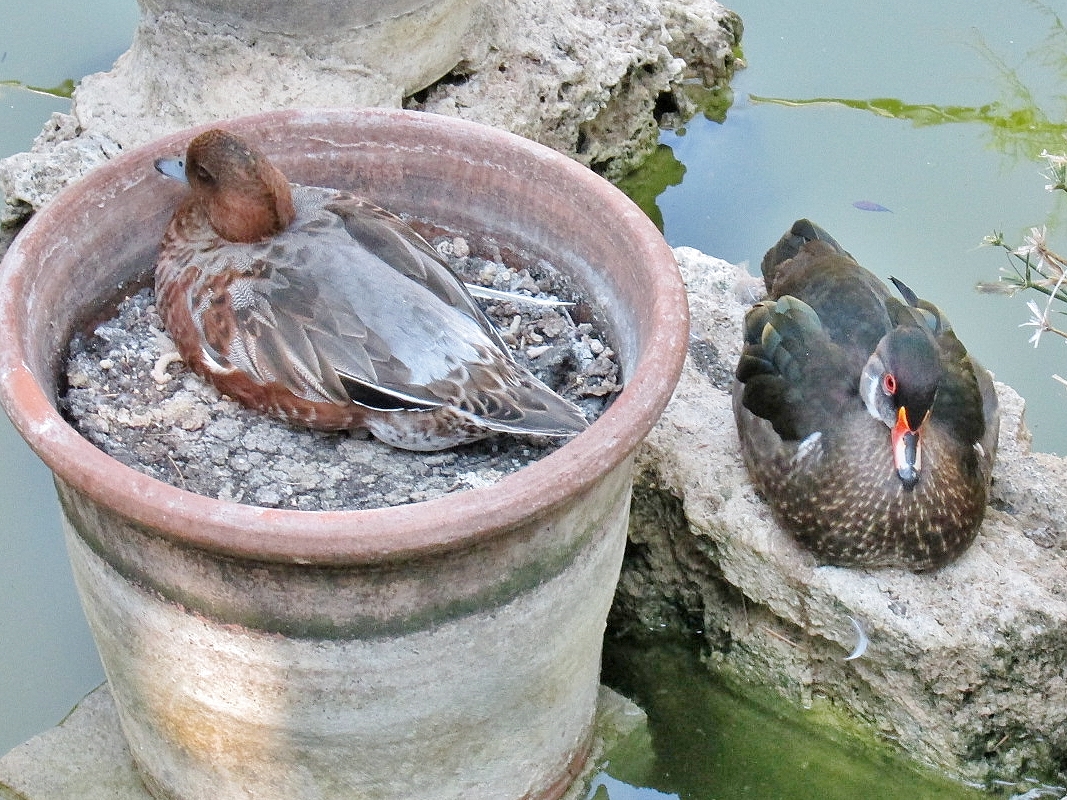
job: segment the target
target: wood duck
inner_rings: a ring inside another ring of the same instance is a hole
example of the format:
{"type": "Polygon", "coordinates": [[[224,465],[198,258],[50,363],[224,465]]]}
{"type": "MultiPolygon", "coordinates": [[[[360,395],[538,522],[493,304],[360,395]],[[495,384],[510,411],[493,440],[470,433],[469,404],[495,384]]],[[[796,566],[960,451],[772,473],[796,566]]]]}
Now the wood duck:
{"type": "Polygon", "coordinates": [[[238,402],[298,425],[327,430],[365,428],[388,445],[411,450],[438,450],[500,433],[569,437],[588,427],[583,413],[515,362],[495,329],[458,278],[427,242],[396,216],[341,190],[292,185],[257,147],[218,128],[199,135],[189,144],[185,159],[161,159],[155,163],[161,173],[186,181],[191,187],[166,229],[155,273],[158,310],[182,358],[193,371],[238,402]]]}
{"type": "Polygon", "coordinates": [[[733,405],[743,456],[752,480],[784,528],[821,563],[856,567],[898,567],[919,571],[935,569],[958,557],[975,539],[987,503],[999,427],[996,396],[989,373],[968,355],[941,311],[894,278],[903,303],[819,226],[799,219],[761,262],[768,297],[748,311],[744,325],[744,345],[735,375],[733,405]]]}

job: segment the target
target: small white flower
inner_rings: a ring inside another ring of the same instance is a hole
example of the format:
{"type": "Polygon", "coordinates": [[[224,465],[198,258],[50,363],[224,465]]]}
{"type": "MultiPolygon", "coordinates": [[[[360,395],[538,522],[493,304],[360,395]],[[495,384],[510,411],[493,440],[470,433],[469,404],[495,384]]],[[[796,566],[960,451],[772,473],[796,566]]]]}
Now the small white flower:
{"type": "Polygon", "coordinates": [[[1043,225],[1041,228],[1033,227],[1030,230],[1030,234],[1024,237],[1024,244],[1012,251],[1015,255],[1026,258],[1033,256],[1037,256],[1038,261],[1043,259],[1043,253],[1047,248],[1047,228],[1043,225]]]}
{"type": "Polygon", "coordinates": [[[1049,319],[1052,308],[1052,304],[1067,278],[1067,272],[1061,271],[1059,277],[1051,291],[1043,311],[1040,310],[1036,302],[1032,300],[1028,301],[1027,305],[1031,313],[1031,318],[1028,322],[1020,324],[1020,327],[1032,326],[1036,328],[1035,332],[1028,341],[1036,348],[1039,342],[1041,334],[1048,330],[1063,334],[1053,327],[1049,319]]]}
{"type": "Polygon", "coordinates": [[[1019,325],[1019,327],[1035,327],[1036,329],[1033,335],[1029,338],[1028,342],[1036,348],[1038,346],[1041,335],[1050,328],[1046,313],[1041,312],[1035,300],[1031,300],[1026,303],[1031,313],[1031,319],[1028,321],[1019,325]]]}

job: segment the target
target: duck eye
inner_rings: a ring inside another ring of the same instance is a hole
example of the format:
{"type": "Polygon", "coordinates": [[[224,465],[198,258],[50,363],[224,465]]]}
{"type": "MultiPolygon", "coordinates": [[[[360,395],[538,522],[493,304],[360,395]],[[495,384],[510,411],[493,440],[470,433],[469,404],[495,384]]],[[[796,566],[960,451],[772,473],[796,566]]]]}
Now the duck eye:
{"type": "Polygon", "coordinates": [[[895,376],[891,373],[885,373],[883,377],[883,389],[887,395],[895,395],[897,388],[897,382],[895,376]]]}
{"type": "Polygon", "coordinates": [[[214,183],[214,177],[202,164],[196,164],[194,168],[196,176],[198,180],[208,184],[214,183]]]}

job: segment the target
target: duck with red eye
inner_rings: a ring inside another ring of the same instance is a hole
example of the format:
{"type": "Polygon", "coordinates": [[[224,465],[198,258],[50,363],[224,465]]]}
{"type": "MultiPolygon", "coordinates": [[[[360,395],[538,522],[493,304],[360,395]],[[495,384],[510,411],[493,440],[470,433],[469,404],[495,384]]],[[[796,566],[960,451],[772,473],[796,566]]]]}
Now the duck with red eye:
{"type": "Polygon", "coordinates": [[[890,430],[894,465],[904,489],[911,490],[920,479],[921,463],[921,433],[930,416],[942,375],[942,369],[936,343],[928,330],[918,327],[898,327],[884,337],[864,367],[860,379],[860,394],[871,416],[883,422],[890,430]]]}
{"type": "Polygon", "coordinates": [[[987,503],[999,425],[996,397],[990,375],[971,358],[939,310],[894,279],[903,300],[892,297],[887,287],[818,226],[800,219],[765,256],[762,267],[769,297],[752,307],[745,318],[743,347],[735,375],[734,410],[743,458],[758,492],[765,498],[779,523],[822,564],[935,570],[963,553],[977,534],[987,503]]]}

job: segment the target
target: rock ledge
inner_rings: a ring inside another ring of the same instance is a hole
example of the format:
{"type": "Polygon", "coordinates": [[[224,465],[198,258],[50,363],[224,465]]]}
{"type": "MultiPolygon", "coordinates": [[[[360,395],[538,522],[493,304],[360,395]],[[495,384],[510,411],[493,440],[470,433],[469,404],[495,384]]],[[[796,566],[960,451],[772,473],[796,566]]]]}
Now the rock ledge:
{"type": "Polygon", "coordinates": [[[656,627],[664,623],[703,632],[712,668],[737,681],[772,686],[805,708],[822,701],[847,712],[920,759],[968,781],[1043,779],[1062,783],[1067,751],[1067,560],[1065,459],[1030,451],[1021,398],[1008,386],[997,384],[1003,419],[991,504],[975,545],[958,561],[931,575],[892,570],[866,571],[820,566],[775,525],[768,508],[755,494],[741,460],[729,393],[743,315],[753,298],[754,280],[736,267],[685,247],[675,250],[688,286],[693,322],[690,355],[675,396],[640,452],[629,550],[613,613],[656,627]],[[858,639],[848,616],[860,621],[871,642],[863,658],[845,661],[858,639]]]}
{"type": "MultiPolygon", "coordinates": [[[[461,117],[504,129],[548,145],[608,175],[621,174],[647,156],[656,144],[659,120],[672,114],[691,115],[695,109],[686,92],[685,82],[697,78],[711,85],[727,83],[738,63],[735,54],[742,30],[739,18],[715,0],[636,0],[623,8],[590,0],[544,0],[498,3],[452,0],[449,25],[460,25],[460,42],[444,62],[412,44],[441,21],[403,16],[381,22],[382,35],[360,34],[359,41],[329,41],[310,20],[302,36],[276,33],[259,12],[242,19],[222,11],[207,18],[211,4],[197,0],[140,0],[143,15],[131,47],[108,72],[86,76],[75,92],[71,113],[54,115],[29,151],[0,161],[0,224],[12,225],[52,198],[62,187],[120,151],[199,123],[279,108],[306,107],[400,106],[461,117]],[[395,66],[416,51],[425,65],[408,75],[395,66]]],[[[270,13],[285,14],[286,3],[274,3],[270,13]]]]}

